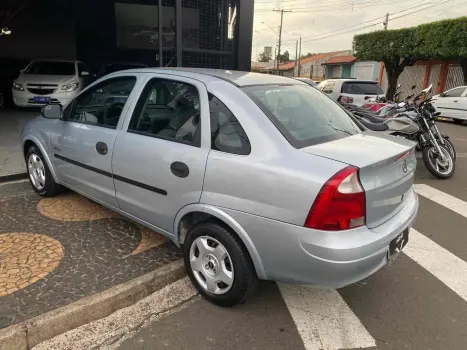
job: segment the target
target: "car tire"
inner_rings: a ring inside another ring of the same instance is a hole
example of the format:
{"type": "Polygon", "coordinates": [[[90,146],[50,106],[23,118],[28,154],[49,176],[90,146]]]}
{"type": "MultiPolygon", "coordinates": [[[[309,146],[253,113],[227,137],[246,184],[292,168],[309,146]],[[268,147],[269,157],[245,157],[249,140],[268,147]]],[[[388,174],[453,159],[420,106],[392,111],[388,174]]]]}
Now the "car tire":
{"type": "Polygon", "coordinates": [[[453,122],[456,124],[462,124],[464,121],[465,120],[459,119],[453,119],[453,122]]]}
{"type": "Polygon", "coordinates": [[[196,288],[205,299],[218,306],[229,307],[245,302],[258,285],[258,277],[248,252],[239,238],[228,229],[214,222],[203,222],[192,228],[187,235],[183,247],[184,262],[189,277],[196,288]],[[227,278],[227,284],[219,280],[227,278]],[[229,276],[233,276],[230,281],[229,276]]]}
{"type": "Polygon", "coordinates": [[[27,172],[28,172],[30,182],[35,192],[44,197],[51,197],[56,195],[60,193],[63,189],[63,187],[57,183],[56,183],[44,158],[37,146],[31,146],[27,151],[25,156],[27,172]]]}

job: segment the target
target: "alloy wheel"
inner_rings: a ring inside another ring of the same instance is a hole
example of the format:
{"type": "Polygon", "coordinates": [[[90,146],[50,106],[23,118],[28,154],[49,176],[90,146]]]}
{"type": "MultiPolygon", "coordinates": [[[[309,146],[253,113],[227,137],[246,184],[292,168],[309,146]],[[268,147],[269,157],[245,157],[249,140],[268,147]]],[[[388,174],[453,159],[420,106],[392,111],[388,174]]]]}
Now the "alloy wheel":
{"type": "Polygon", "coordinates": [[[234,280],[234,270],[231,258],[226,248],[217,240],[208,236],[200,236],[194,240],[190,248],[190,252],[189,256],[191,268],[193,272],[194,276],[201,287],[210,293],[219,295],[227,293],[232,287],[234,280]]]}
{"type": "Polygon", "coordinates": [[[31,182],[36,189],[40,191],[45,188],[46,178],[45,171],[45,167],[41,158],[37,154],[33,153],[29,155],[28,164],[28,169],[29,175],[31,182]]]}

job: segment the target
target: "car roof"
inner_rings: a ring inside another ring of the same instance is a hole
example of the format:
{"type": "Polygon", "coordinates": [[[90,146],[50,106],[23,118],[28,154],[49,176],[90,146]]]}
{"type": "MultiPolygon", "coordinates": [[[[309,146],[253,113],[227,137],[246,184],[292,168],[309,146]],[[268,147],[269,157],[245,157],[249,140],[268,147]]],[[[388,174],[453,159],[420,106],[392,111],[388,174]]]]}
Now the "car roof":
{"type": "Polygon", "coordinates": [[[216,69],[198,68],[172,67],[168,68],[163,67],[161,68],[155,68],[131,69],[118,72],[120,74],[127,72],[154,73],[159,73],[189,77],[197,79],[206,82],[214,80],[220,80],[227,81],[238,87],[244,86],[261,85],[292,85],[305,84],[299,81],[285,77],[274,75],[265,74],[242,71],[216,69]]]}

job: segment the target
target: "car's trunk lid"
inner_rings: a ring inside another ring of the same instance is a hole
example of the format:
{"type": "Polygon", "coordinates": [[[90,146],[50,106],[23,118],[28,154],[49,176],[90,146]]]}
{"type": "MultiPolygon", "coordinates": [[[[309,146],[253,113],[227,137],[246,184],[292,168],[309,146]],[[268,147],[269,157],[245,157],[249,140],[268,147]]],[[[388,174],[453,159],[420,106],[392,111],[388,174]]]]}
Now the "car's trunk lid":
{"type": "Polygon", "coordinates": [[[369,228],[373,228],[387,221],[401,209],[409,191],[411,190],[416,164],[414,149],[415,144],[407,140],[390,136],[365,132],[337,140],[308,147],[301,149],[305,152],[332,159],[346,164],[355,166],[359,168],[359,178],[365,191],[366,201],[366,223],[369,228]]]}

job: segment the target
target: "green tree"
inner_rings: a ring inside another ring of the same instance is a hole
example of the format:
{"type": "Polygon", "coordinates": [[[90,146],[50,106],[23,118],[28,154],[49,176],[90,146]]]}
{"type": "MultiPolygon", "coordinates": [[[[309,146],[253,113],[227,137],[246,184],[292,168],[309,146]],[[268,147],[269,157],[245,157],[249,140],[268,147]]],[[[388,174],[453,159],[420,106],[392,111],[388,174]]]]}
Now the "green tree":
{"type": "Polygon", "coordinates": [[[415,31],[411,28],[406,28],[397,30],[384,30],[358,35],[354,37],[354,51],[357,58],[361,60],[368,60],[383,61],[387,75],[388,87],[386,94],[387,99],[392,99],[395,93],[398,79],[405,67],[415,64],[416,60],[419,59],[417,48],[419,44],[415,35],[415,31]]]}
{"type": "Polygon", "coordinates": [[[259,54],[258,59],[259,62],[268,62],[272,59],[271,55],[265,52],[263,52],[259,54]]]}
{"type": "Polygon", "coordinates": [[[422,25],[415,28],[420,42],[418,49],[418,55],[438,59],[459,60],[460,64],[462,68],[464,85],[467,85],[467,17],[461,17],[459,18],[440,21],[422,25]]]}
{"type": "Polygon", "coordinates": [[[308,52],[310,53],[308,53],[305,55],[301,55],[301,59],[310,57],[316,54],[312,53],[308,52]]]}
{"type": "Polygon", "coordinates": [[[416,27],[396,30],[387,30],[358,35],[354,37],[354,50],[357,58],[363,60],[375,60],[384,62],[388,80],[388,88],[386,92],[386,97],[392,100],[397,84],[397,80],[405,67],[412,65],[418,60],[425,59],[438,59],[459,60],[462,68],[464,84],[467,84],[467,17],[460,18],[440,21],[421,25],[416,27]]]}
{"type": "Polygon", "coordinates": [[[279,61],[282,62],[286,62],[290,61],[290,57],[288,56],[290,56],[288,51],[285,51],[283,54],[279,55],[278,56],[279,61]]]}

